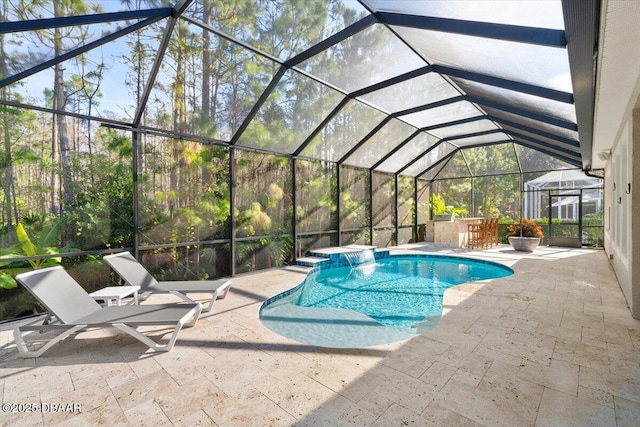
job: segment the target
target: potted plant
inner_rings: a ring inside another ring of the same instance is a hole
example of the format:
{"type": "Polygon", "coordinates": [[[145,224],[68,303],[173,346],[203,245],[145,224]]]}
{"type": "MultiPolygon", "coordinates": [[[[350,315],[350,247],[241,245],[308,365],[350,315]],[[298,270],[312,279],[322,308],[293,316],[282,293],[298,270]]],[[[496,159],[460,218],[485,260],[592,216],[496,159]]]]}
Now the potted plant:
{"type": "Polygon", "coordinates": [[[529,219],[523,218],[521,222],[517,222],[509,226],[508,230],[509,238],[509,242],[512,248],[517,251],[524,251],[531,252],[535,250],[539,244],[540,240],[543,236],[542,228],[534,221],[529,219]]]}

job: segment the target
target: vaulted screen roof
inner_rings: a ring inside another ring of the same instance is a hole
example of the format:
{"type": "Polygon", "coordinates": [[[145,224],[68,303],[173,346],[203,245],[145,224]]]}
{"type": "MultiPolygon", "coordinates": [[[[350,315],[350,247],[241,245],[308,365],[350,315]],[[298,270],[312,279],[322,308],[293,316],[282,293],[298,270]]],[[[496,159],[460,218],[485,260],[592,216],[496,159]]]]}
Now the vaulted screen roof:
{"type": "MultiPolygon", "coordinates": [[[[589,169],[593,120],[593,57],[599,8],[597,1],[330,0],[233,2],[218,0],[180,0],[176,4],[164,2],[86,1],[87,8],[62,14],[47,6],[32,14],[6,11],[0,30],[4,38],[2,55],[10,59],[0,71],[3,104],[55,111],[40,97],[38,79],[52,68],[83,54],[91,63],[102,63],[103,108],[73,111],[75,115],[134,130],[164,132],[230,146],[236,146],[429,179],[435,178],[440,170],[466,164],[465,149],[490,157],[500,150],[492,146],[508,144],[509,172],[522,171],[514,147],[549,155],[569,165],[589,169]],[[184,100],[192,121],[178,125],[150,118],[149,111],[174,111],[179,100],[172,99],[166,87],[183,78],[184,100]],[[38,32],[57,30],[66,36],[58,46],[38,45],[38,32]],[[206,68],[193,72],[194,65],[217,62],[217,75],[206,68]],[[129,76],[122,65],[133,61],[137,76],[129,76]],[[127,45],[134,55],[123,54],[127,45]]],[[[467,166],[459,168],[468,175],[489,173],[467,166]]]]}

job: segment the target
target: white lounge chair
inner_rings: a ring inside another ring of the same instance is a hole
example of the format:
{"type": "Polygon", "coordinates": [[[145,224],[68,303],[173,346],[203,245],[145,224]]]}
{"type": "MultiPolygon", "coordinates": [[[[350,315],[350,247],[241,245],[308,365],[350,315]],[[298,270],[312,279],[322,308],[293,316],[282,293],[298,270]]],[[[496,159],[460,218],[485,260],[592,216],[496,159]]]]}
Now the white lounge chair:
{"type": "Polygon", "coordinates": [[[14,331],[15,342],[21,356],[27,358],[38,357],[55,344],[69,336],[84,329],[98,327],[114,327],[134,337],[155,351],[170,351],[173,347],[182,326],[194,326],[202,310],[201,304],[172,304],[150,305],[118,306],[101,307],[62,267],[58,266],[32,271],[15,276],[17,280],[47,309],[49,315],[44,321],[40,319],[27,325],[16,327],[14,331]],[[174,325],[174,330],[167,344],[159,344],[136,330],[140,326],[154,326],[156,325],[174,325]],[[48,341],[39,349],[30,351],[24,341],[23,333],[29,331],[47,332],[60,329],[62,332],[48,341]]]}
{"type": "Polygon", "coordinates": [[[103,259],[117,274],[129,284],[135,286],[140,286],[139,294],[152,293],[171,293],[190,303],[195,303],[185,293],[208,293],[212,294],[212,298],[207,306],[203,308],[203,313],[210,312],[216,299],[223,299],[227,294],[231,285],[231,281],[226,279],[195,281],[162,281],[158,282],[129,252],[123,252],[105,256],[103,259]]]}

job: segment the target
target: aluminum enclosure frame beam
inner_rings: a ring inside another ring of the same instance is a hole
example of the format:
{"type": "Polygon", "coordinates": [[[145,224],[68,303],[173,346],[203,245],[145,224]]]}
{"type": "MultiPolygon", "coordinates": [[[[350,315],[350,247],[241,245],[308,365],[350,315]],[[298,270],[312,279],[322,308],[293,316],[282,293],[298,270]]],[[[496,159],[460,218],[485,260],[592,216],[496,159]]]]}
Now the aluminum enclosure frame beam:
{"type": "MultiPolygon", "coordinates": [[[[486,116],[491,120],[502,125],[513,127],[518,129],[539,135],[565,144],[571,146],[576,147],[580,147],[580,142],[575,140],[564,137],[535,128],[517,123],[512,121],[495,116],[491,115],[486,116]]],[[[505,132],[509,133],[509,131],[505,129],[505,132]]]]}
{"type": "Polygon", "coordinates": [[[375,13],[380,22],[390,25],[450,33],[524,43],[563,48],[567,45],[567,41],[564,30],[560,30],[491,23],[443,18],[379,11],[375,13]]]}
{"type": "Polygon", "coordinates": [[[458,69],[453,67],[433,64],[432,69],[434,72],[451,77],[455,77],[472,81],[492,86],[532,95],[569,104],[574,104],[574,98],[572,93],[552,89],[530,84],[470,71],[458,69]]]}
{"type": "Polygon", "coordinates": [[[338,164],[342,164],[363,145],[381,129],[392,120],[392,116],[388,116],[384,119],[376,126],[361,140],[355,145],[344,155],[337,161],[338,164]]]}
{"type": "MultiPolygon", "coordinates": [[[[577,131],[577,125],[572,122],[547,116],[533,111],[511,106],[475,96],[467,95],[461,95],[420,106],[414,107],[391,114],[394,118],[399,118],[403,116],[455,103],[464,101],[510,113],[542,122],[570,130],[577,131]]],[[[482,110],[478,110],[479,114],[482,114],[482,110]]],[[[438,124],[437,127],[444,127],[438,124]]],[[[421,128],[424,130],[427,128],[421,128]]]]}
{"type": "Polygon", "coordinates": [[[294,157],[300,155],[301,153],[313,140],[322,130],[342,109],[348,103],[351,101],[351,97],[344,97],[338,104],[322,121],[311,133],[297,148],[292,154],[294,157]]]}
{"type": "Polygon", "coordinates": [[[510,105],[471,95],[466,95],[465,97],[467,101],[483,106],[496,109],[549,124],[559,127],[574,131],[578,130],[577,124],[568,120],[560,119],[549,116],[530,110],[517,107],[510,105]]]}
{"type": "Polygon", "coordinates": [[[388,87],[429,73],[433,71],[432,66],[428,65],[399,75],[355,91],[349,94],[354,97],[359,97],[388,87]]]}
{"type": "Polygon", "coordinates": [[[395,147],[372,166],[370,169],[374,170],[400,150],[403,147],[416,137],[423,131],[417,130],[395,147]]]}
{"type": "MultiPolygon", "coordinates": [[[[416,177],[418,179],[423,175],[438,166],[441,166],[439,171],[435,176],[439,174],[442,169],[444,169],[451,160],[460,149],[458,148],[447,155],[443,157],[423,171],[417,174],[416,177]]],[[[466,177],[459,177],[462,178],[468,178],[466,177]]],[[[429,180],[433,182],[433,179],[429,180]]]]}
{"type": "Polygon", "coordinates": [[[128,20],[150,18],[165,18],[171,16],[174,12],[174,8],[164,8],[150,9],[102,13],[38,19],[22,21],[0,22],[0,34],[40,30],[55,28],[103,23],[128,20]]]}
{"type": "Polygon", "coordinates": [[[187,8],[192,4],[194,0],[177,0],[173,8],[174,10],[173,17],[176,18],[182,15],[187,8]]]}
{"type": "Polygon", "coordinates": [[[161,16],[156,16],[144,20],[137,23],[114,32],[106,36],[63,54],[50,60],[46,61],[19,73],[8,77],[0,81],[0,88],[16,82],[48,68],[82,54],[88,51],[105,44],[130,33],[138,30],[165,18],[161,16]]]}
{"type": "Polygon", "coordinates": [[[31,105],[5,99],[0,99],[0,105],[4,105],[27,110],[31,110],[53,114],[59,114],[84,120],[99,122],[115,128],[120,128],[129,131],[132,127],[131,123],[122,121],[85,115],[85,114],[57,110],[52,108],[31,105]]]}
{"type": "Polygon", "coordinates": [[[415,107],[407,109],[391,114],[392,117],[397,118],[407,115],[428,110],[431,109],[459,102],[466,101],[466,95],[460,95],[454,97],[415,107]]]}
{"type": "Polygon", "coordinates": [[[574,156],[578,157],[580,153],[578,149],[573,149],[568,147],[557,145],[552,144],[548,142],[537,139],[530,136],[511,131],[504,131],[512,137],[538,144],[542,146],[566,153],[568,155],[574,156]]]}
{"type": "Polygon", "coordinates": [[[443,141],[452,142],[455,146],[455,141],[461,139],[489,135],[500,133],[507,133],[503,129],[497,128],[499,129],[494,129],[485,131],[481,131],[472,133],[462,134],[443,138],[443,141]]]}
{"type": "Polygon", "coordinates": [[[396,172],[397,174],[401,174],[408,168],[435,149],[443,144],[448,144],[448,143],[442,140],[441,140],[417,156],[396,172]]]}
{"type": "Polygon", "coordinates": [[[350,25],[338,32],[316,44],[295,56],[285,61],[284,65],[289,68],[293,67],[339,43],[361,31],[375,24],[378,20],[372,15],[367,15],[367,16],[356,22],[350,25]]]}
{"type": "Polygon", "coordinates": [[[581,160],[578,158],[572,158],[561,155],[537,146],[535,144],[526,142],[514,138],[514,143],[540,152],[548,155],[565,162],[573,165],[577,167],[581,167],[581,160]]]}
{"type": "Polygon", "coordinates": [[[413,70],[367,87],[363,88],[351,93],[351,96],[358,97],[432,72],[451,77],[456,77],[496,87],[514,91],[569,104],[573,104],[574,100],[572,93],[557,90],[489,75],[436,64],[433,64],[413,70]]]}
{"type": "Polygon", "coordinates": [[[458,125],[463,124],[469,123],[482,120],[491,120],[484,114],[478,116],[446,122],[421,128],[422,131],[429,131],[458,125]]]}
{"type": "Polygon", "coordinates": [[[167,48],[170,40],[171,35],[178,19],[171,17],[168,22],[163,34],[163,37],[159,46],[154,63],[153,64],[145,87],[142,95],[138,103],[138,107],[133,122],[133,127],[138,127],[140,123],[154,84],[155,82],[167,48]]]}
{"type": "Polygon", "coordinates": [[[288,69],[282,64],[272,78],[269,84],[255,103],[249,113],[231,139],[230,144],[235,145],[258,112],[261,107],[280,81],[281,78],[288,69]]]}

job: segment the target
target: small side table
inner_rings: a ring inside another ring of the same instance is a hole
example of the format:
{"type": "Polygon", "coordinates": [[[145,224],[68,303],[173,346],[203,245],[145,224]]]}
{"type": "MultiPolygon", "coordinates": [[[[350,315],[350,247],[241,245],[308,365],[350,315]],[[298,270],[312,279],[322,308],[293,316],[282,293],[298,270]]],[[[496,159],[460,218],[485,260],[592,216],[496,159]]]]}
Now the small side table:
{"type": "Polygon", "coordinates": [[[107,306],[120,306],[122,302],[122,298],[133,296],[133,301],[135,305],[138,305],[138,292],[140,288],[139,286],[114,286],[104,288],[89,294],[94,300],[105,300],[107,306]]]}

